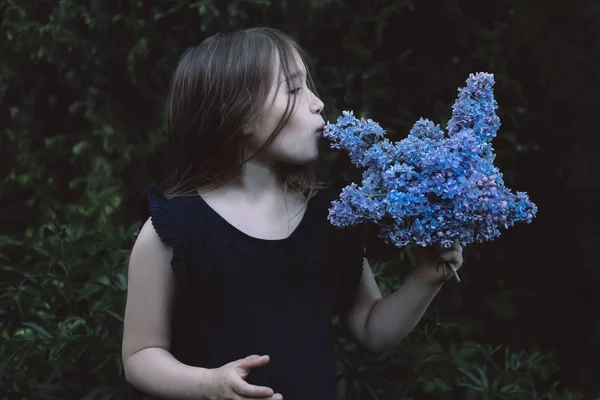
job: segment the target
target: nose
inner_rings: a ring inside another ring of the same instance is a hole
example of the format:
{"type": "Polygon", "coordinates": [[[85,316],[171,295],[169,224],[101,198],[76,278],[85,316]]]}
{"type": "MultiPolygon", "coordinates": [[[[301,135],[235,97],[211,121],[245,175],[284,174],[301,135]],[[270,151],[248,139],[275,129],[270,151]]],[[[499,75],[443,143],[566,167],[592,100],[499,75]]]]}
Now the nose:
{"type": "Polygon", "coordinates": [[[318,114],[322,112],[324,108],[324,103],[315,94],[311,92],[312,96],[312,101],[310,107],[312,112],[318,114]]]}

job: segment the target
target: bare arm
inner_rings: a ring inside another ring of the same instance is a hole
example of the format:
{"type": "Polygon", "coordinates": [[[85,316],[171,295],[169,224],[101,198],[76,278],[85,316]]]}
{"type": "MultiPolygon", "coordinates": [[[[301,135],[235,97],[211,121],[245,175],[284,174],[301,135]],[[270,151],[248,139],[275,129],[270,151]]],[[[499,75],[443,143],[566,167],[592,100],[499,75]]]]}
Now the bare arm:
{"type": "Polygon", "coordinates": [[[414,328],[441,287],[441,285],[434,285],[425,281],[418,276],[414,274],[395,292],[383,299],[366,258],[363,265],[363,273],[354,305],[342,319],[342,323],[346,327],[357,344],[374,355],[380,355],[390,350],[400,342],[414,328]]]}
{"type": "Polygon", "coordinates": [[[378,302],[373,308],[366,323],[365,332],[365,341],[379,354],[385,353],[391,350],[413,330],[422,317],[434,298],[441,288],[441,285],[433,285],[421,279],[413,273],[397,291],[378,302]]]}
{"type": "Polygon", "coordinates": [[[188,366],[175,359],[169,351],[170,343],[170,315],[175,283],[171,268],[172,248],[161,241],[149,219],[142,229],[132,251],[129,266],[127,299],[125,312],[122,356],[126,380],[140,390],[149,395],[164,398],[191,399],[208,399],[212,397],[209,388],[211,384],[212,374],[211,370],[188,366]]]}

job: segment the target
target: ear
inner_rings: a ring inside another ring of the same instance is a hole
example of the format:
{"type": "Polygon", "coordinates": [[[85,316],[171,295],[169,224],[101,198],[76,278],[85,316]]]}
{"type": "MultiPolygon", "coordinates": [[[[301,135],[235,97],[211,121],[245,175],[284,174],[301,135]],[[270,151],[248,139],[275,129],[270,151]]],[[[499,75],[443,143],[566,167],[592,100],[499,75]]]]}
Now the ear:
{"type": "Polygon", "coordinates": [[[242,130],[242,135],[244,138],[245,139],[249,139],[252,135],[252,131],[249,126],[244,125],[244,127],[242,130]]]}
{"type": "Polygon", "coordinates": [[[255,125],[253,120],[249,119],[247,119],[244,123],[242,129],[242,131],[244,138],[248,138],[252,135],[255,130],[255,125]]]}

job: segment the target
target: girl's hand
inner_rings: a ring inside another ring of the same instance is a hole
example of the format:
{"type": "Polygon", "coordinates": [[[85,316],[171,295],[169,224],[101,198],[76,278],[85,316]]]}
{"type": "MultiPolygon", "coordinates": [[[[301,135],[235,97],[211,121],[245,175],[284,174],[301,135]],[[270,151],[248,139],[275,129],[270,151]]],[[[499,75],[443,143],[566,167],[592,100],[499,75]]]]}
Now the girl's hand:
{"type": "Polygon", "coordinates": [[[463,248],[456,240],[449,249],[445,249],[438,245],[427,247],[417,247],[415,251],[415,259],[416,267],[415,274],[429,283],[434,284],[441,284],[454,276],[456,271],[460,269],[463,263],[463,255],[462,257],[463,248]]]}
{"type": "Polygon", "coordinates": [[[262,399],[283,400],[282,394],[275,394],[271,388],[252,385],[248,384],[245,380],[252,368],[257,368],[266,365],[269,361],[269,356],[264,356],[252,355],[242,359],[231,362],[213,370],[212,391],[210,398],[213,400],[235,400],[258,399],[262,399]]]}

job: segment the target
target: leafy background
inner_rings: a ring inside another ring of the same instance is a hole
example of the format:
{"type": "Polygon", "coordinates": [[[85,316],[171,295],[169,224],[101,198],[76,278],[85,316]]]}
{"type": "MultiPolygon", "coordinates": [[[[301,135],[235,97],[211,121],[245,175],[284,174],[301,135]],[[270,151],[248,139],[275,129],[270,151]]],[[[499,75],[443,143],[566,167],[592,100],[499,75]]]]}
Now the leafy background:
{"type": "MultiPolygon", "coordinates": [[[[394,141],[403,138],[416,120],[424,115],[446,126],[457,90],[472,71],[494,72],[502,126],[494,144],[508,186],[528,192],[541,211],[533,224],[511,229],[495,242],[467,247],[463,283],[446,285],[414,332],[392,353],[377,360],[356,350],[335,322],[340,369],[340,397],[350,399],[591,399],[600,396],[597,372],[600,368],[599,261],[600,220],[596,207],[600,203],[597,117],[600,87],[600,5],[594,0],[489,0],[297,0],[163,1],[119,0],[5,0],[0,3],[0,227],[0,399],[124,399],[131,395],[122,373],[120,346],[128,254],[137,233],[139,199],[149,183],[164,178],[165,140],[162,107],[168,79],[181,52],[217,31],[263,25],[275,26],[294,36],[308,52],[330,121],[346,108],[379,121],[394,141]]],[[[384,247],[373,269],[385,294],[397,288],[412,266],[410,249],[386,258],[384,247]]],[[[325,177],[358,179],[346,156],[324,149],[321,174],[325,177]]]]}

